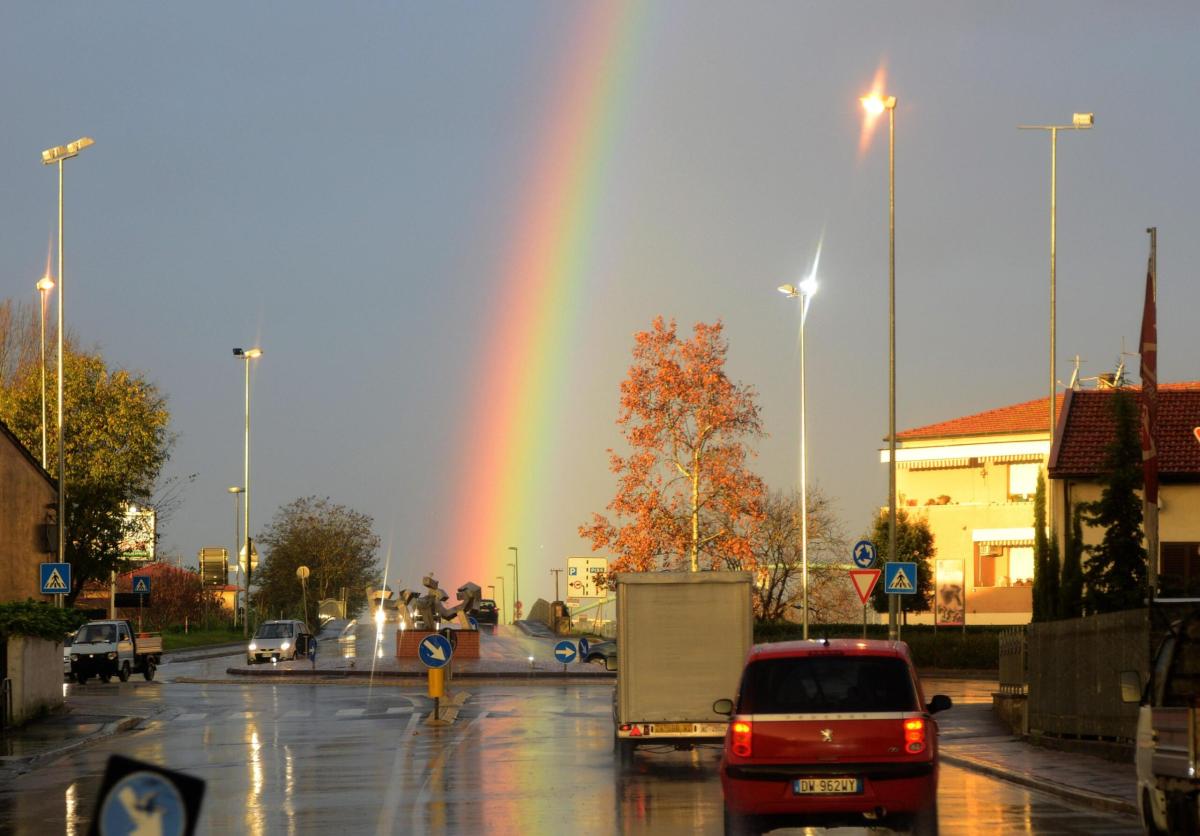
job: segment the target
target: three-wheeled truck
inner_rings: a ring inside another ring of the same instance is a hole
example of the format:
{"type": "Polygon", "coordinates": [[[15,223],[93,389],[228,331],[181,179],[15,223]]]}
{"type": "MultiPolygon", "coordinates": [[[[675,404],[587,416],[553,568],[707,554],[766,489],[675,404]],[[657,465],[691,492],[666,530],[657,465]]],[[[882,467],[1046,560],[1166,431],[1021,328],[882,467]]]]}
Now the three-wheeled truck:
{"type": "Polygon", "coordinates": [[[93,676],[97,676],[103,683],[108,683],[115,674],[123,683],[134,673],[141,673],[147,681],[153,680],[156,668],[161,662],[162,646],[161,633],[135,633],[130,622],[123,620],[90,621],[78,630],[71,648],[71,673],[75,681],[81,685],[93,676]]]}

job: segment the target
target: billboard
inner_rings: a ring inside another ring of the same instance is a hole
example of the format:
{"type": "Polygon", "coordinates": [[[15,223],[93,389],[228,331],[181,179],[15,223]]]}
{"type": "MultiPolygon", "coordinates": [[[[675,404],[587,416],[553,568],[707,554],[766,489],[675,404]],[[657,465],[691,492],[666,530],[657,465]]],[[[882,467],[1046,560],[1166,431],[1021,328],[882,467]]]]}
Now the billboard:
{"type": "Polygon", "coordinates": [[[605,592],[596,583],[597,577],[606,574],[608,570],[608,559],[603,557],[568,557],[567,562],[567,598],[577,600],[601,598],[605,597],[605,592]]]}
{"type": "Polygon", "coordinates": [[[150,562],[155,560],[155,540],[156,514],[154,508],[141,508],[131,504],[126,509],[124,525],[125,536],[118,547],[121,559],[150,562]]]}
{"type": "Polygon", "coordinates": [[[937,559],[936,564],[935,623],[939,626],[965,626],[965,588],[964,561],[960,559],[937,559]]]}
{"type": "Polygon", "coordinates": [[[228,583],[227,568],[228,551],[223,547],[205,547],[200,549],[198,559],[202,582],[206,585],[215,585],[224,586],[228,583]]]}

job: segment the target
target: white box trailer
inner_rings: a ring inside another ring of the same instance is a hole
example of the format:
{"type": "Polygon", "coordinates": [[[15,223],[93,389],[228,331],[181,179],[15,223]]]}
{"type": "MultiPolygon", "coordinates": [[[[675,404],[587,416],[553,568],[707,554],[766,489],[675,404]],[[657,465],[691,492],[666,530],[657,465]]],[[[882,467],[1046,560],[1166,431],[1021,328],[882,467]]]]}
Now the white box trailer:
{"type": "Polygon", "coordinates": [[[672,745],[685,749],[699,742],[721,742],[729,719],[712,711],[714,701],[735,697],[745,659],[753,641],[752,576],[747,572],[662,572],[658,573],[621,573],[616,576],[617,618],[617,683],[614,699],[614,725],[617,746],[623,760],[629,760],[636,745],[672,745]]]}

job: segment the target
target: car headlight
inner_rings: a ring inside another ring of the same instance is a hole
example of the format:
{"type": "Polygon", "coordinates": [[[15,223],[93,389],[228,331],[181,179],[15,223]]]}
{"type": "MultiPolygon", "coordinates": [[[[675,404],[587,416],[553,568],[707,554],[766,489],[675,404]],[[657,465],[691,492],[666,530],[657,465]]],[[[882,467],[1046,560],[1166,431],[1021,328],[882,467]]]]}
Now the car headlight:
{"type": "Polygon", "coordinates": [[[79,655],[74,653],[72,653],[70,657],[71,661],[78,661],[79,659],[79,655]]]}
{"type": "Polygon", "coordinates": [[[255,651],[257,650],[257,646],[255,642],[250,642],[248,647],[249,651],[255,651]]]}
{"type": "Polygon", "coordinates": [[[110,652],[106,654],[108,659],[111,660],[115,660],[117,657],[117,653],[115,652],[110,652]]]}
{"type": "Polygon", "coordinates": [[[281,645],[281,649],[285,651],[289,649],[290,647],[290,643],[286,641],[284,641],[281,645]]]}

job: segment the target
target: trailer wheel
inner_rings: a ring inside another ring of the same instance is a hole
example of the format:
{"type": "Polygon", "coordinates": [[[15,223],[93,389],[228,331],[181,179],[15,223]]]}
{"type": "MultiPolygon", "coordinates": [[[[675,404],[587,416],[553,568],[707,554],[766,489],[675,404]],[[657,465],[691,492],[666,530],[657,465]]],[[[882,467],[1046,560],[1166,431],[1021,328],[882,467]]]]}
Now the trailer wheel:
{"type": "Polygon", "coordinates": [[[143,674],[146,681],[152,681],[154,678],[156,667],[155,663],[151,659],[147,659],[144,666],[143,674]]]}

